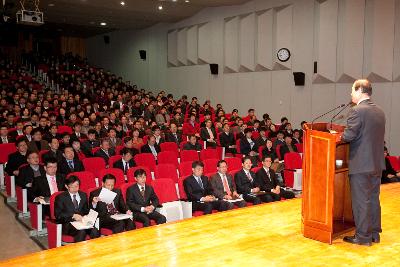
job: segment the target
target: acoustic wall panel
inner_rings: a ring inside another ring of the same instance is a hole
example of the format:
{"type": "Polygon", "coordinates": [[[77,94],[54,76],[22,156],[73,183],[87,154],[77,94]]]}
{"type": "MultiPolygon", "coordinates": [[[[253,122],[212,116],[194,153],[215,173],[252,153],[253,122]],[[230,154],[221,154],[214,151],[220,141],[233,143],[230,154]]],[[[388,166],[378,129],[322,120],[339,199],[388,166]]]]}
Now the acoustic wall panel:
{"type": "Polygon", "coordinates": [[[239,60],[238,56],[239,52],[238,46],[239,40],[239,17],[234,17],[230,18],[226,18],[224,22],[224,72],[230,73],[234,72],[238,72],[239,68],[239,60]]]}
{"type": "Polygon", "coordinates": [[[337,38],[337,30],[338,0],[327,0],[322,2],[316,1],[316,7],[315,34],[316,39],[314,43],[314,54],[315,59],[318,63],[318,72],[314,75],[313,82],[316,83],[332,83],[336,80],[337,38]]]}
{"type": "Polygon", "coordinates": [[[255,33],[256,35],[255,26],[256,28],[255,21],[255,13],[251,13],[246,15],[240,16],[239,24],[240,30],[239,39],[239,60],[240,64],[239,69],[242,72],[255,71],[255,33]]]}
{"type": "Polygon", "coordinates": [[[339,7],[338,31],[337,64],[337,77],[336,81],[340,83],[351,83],[356,79],[362,77],[363,59],[364,22],[365,0],[339,0],[339,7]]]}
{"type": "Polygon", "coordinates": [[[210,43],[211,28],[210,23],[203,23],[205,24],[198,25],[198,64],[206,64],[211,63],[210,58],[211,60],[211,41],[210,43]]]}
{"type": "Polygon", "coordinates": [[[364,69],[363,71],[364,77],[368,78],[371,82],[387,82],[392,80],[393,72],[394,31],[394,27],[395,21],[394,16],[395,12],[395,0],[366,0],[365,30],[364,49],[364,69]]]}
{"type": "Polygon", "coordinates": [[[273,66],[273,49],[274,51],[273,44],[273,22],[274,10],[270,8],[269,10],[263,11],[257,14],[256,17],[257,22],[256,26],[257,30],[256,37],[256,45],[255,56],[256,70],[259,71],[268,70],[272,70],[273,66]]]}
{"type": "Polygon", "coordinates": [[[187,65],[187,28],[183,28],[183,29],[178,30],[177,37],[177,54],[178,64],[181,65],[187,65]]]}
{"type": "Polygon", "coordinates": [[[199,26],[195,25],[188,28],[187,29],[187,61],[189,65],[196,65],[198,61],[198,27],[199,26]]]}
{"type": "Polygon", "coordinates": [[[175,30],[168,32],[167,42],[168,50],[167,54],[168,64],[170,66],[176,66],[178,65],[177,50],[177,42],[178,44],[177,35],[178,30],[175,30]]]}
{"type": "Polygon", "coordinates": [[[394,53],[393,60],[394,58],[393,67],[393,81],[399,82],[400,80],[400,0],[396,0],[395,5],[395,30],[394,49],[394,53]]]}
{"type": "MultiPolygon", "coordinates": [[[[278,51],[279,49],[284,48],[291,50],[292,46],[292,39],[293,7],[292,5],[282,6],[284,7],[275,8],[276,12],[275,39],[274,56],[278,51]]],[[[291,59],[285,62],[280,62],[276,56],[274,58],[275,60],[274,69],[278,70],[281,69],[291,69],[291,59]]]]}

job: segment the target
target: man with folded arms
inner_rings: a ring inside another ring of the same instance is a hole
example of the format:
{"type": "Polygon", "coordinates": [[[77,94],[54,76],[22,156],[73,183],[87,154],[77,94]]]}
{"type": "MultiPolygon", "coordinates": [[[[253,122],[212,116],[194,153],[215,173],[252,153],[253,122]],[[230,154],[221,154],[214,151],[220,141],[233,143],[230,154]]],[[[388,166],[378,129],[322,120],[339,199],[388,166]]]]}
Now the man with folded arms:
{"type": "Polygon", "coordinates": [[[84,241],[87,235],[89,235],[91,239],[96,238],[100,236],[100,234],[96,227],[89,229],[82,230],[78,230],[70,223],[76,221],[82,221],[84,215],[87,215],[89,212],[89,206],[87,200],[87,194],[79,190],[80,184],[80,179],[76,176],[72,175],[65,180],[65,188],[68,190],[61,193],[55,198],[54,207],[56,222],[62,224],[62,233],[68,235],[73,236],[75,242],[79,242],[84,241]]]}
{"type": "MultiPolygon", "coordinates": [[[[217,169],[218,171],[215,175],[211,176],[210,181],[213,195],[219,199],[230,200],[238,199],[240,197],[235,188],[232,176],[227,173],[228,166],[225,160],[220,160],[217,165],[217,169]]],[[[243,200],[237,201],[232,203],[228,202],[229,209],[232,209],[235,205],[238,207],[245,207],[247,203],[243,200]]]]}
{"type": "Polygon", "coordinates": [[[27,155],[27,160],[28,164],[20,167],[19,172],[19,174],[16,180],[16,184],[22,188],[26,188],[27,189],[27,193],[28,201],[33,201],[32,184],[34,179],[38,177],[43,176],[45,175],[45,171],[43,166],[39,164],[39,156],[37,152],[28,152],[27,155]]]}
{"type": "Polygon", "coordinates": [[[90,193],[89,203],[91,203],[91,208],[98,212],[98,216],[100,221],[100,227],[109,229],[113,231],[113,233],[119,233],[125,230],[129,231],[135,229],[132,219],[116,220],[110,217],[113,215],[118,214],[127,214],[131,215],[133,213],[127,209],[122,196],[121,190],[114,188],[116,179],[112,174],[108,174],[103,177],[102,182],[102,188],[98,188],[90,193]],[[103,188],[105,188],[117,194],[116,195],[112,203],[107,204],[100,199],[99,196],[103,188]]]}
{"type": "Polygon", "coordinates": [[[216,198],[212,193],[212,189],[207,177],[203,175],[204,164],[200,161],[194,161],[192,164],[192,170],[193,174],[185,179],[183,183],[184,187],[188,200],[192,202],[192,211],[202,211],[206,214],[210,214],[213,209],[223,211],[230,209],[231,207],[228,202],[216,198]]]}

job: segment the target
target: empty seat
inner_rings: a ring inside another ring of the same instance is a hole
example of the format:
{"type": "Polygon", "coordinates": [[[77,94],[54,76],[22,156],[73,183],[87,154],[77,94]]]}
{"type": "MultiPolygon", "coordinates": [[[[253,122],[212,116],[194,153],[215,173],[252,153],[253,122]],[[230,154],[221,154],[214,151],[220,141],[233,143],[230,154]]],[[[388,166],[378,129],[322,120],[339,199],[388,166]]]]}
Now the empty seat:
{"type": "Polygon", "coordinates": [[[175,183],[176,182],[171,179],[164,178],[162,179],[157,179],[152,182],[152,185],[155,192],[159,199],[161,205],[162,204],[168,202],[177,201],[178,199],[175,183]]]}
{"type": "Polygon", "coordinates": [[[284,159],[285,163],[284,176],[285,184],[290,187],[293,187],[294,181],[294,173],[296,169],[301,169],[302,167],[302,159],[299,153],[295,152],[290,152],[285,154],[285,158],[284,159]]]}
{"type": "Polygon", "coordinates": [[[225,158],[226,163],[227,161],[228,169],[230,170],[241,169],[242,167],[242,163],[240,158],[235,157],[233,158],[225,158]]]}
{"type": "Polygon", "coordinates": [[[204,165],[204,168],[203,173],[208,173],[206,174],[215,173],[217,170],[217,164],[219,160],[220,159],[215,159],[211,158],[213,159],[206,159],[203,161],[204,165]]]}
{"type": "Polygon", "coordinates": [[[216,149],[205,149],[200,151],[200,160],[205,161],[203,160],[210,159],[219,159],[218,154],[216,149]]]}
{"type": "Polygon", "coordinates": [[[166,178],[171,179],[175,182],[177,182],[178,176],[177,172],[177,168],[172,164],[157,164],[155,168],[155,179],[164,179],[166,178]]]}
{"type": "Polygon", "coordinates": [[[99,182],[101,182],[104,176],[108,174],[114,175],[116,179],[115,186],[117,188],[118,188],[123,184],[125,183],[125,179],[124,174],[122,170],[117,168],[110,168],[106,169],[103,169],[99,171],[99,182]]]}
{"type": "Polygon", "coordinates": [[[190,162],[199,160],[199,155],[197,151],[191,150],[182,150],[180,153],[180,162],[190,162]]]}
{"type": "Polygon", "coordinates": [[[114,163],[122,158],[122,156],[118,154],[110,157],[109,156],[109,161],[108,161],[110,169],[111,168],[113,168],[114,163]]]}
{"type": "Polygon", "coordinates": [[[156,162],[154,157],[152,153],[142,153],[134,156],[134,159],[137,165],[140,166],[146,166],[151,170],[149,171],[154,172],[155,166],[156,166],[156,162]]]}
{"type": "Polygon", "coordinates": [[[92,157],[90,158],[84,158],[82,161],[85,171],[89,171],[93,173],[96,176],[94,177],[99,177],[99,170],[107,168],[106,167],[106,165],[104,159],[100,157],[92,157]]]}
{"type": "Polygon", "coordinates": [[[157,159],[157,163],[160,164],[173,164],[177,169],[179,162],[178,164],[178,160],[177,153],[176,153],[172,151],[164,151],[159,153],[158,154],[157,159]]]}
{"type": "Polygon", "coordinates": [[[171,151],[176,153],[177,155],[178,153],[178,145],[174,142],[165,142],[160,144],[161,151],[171,151]]]}
{"type": "Polygon", "coordinates": [[[179,177],[186,177],[192,174],[192,162],[186,161],[188,162],[181,162],[178,167],[179,171],[179,177]]]}

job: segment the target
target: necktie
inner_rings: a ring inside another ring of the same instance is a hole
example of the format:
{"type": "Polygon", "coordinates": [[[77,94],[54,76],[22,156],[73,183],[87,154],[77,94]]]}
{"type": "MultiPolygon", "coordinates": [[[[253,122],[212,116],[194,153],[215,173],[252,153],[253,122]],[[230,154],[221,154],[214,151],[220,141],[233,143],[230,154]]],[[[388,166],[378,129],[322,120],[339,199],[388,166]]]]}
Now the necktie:
{"type": "Polygon", "coordinates": [[[145,196],[145,187],[141,187],[141,188],[140,192],[144,200],[145,196]]]}
{"type": "Polygon", "coordinates": [[[78,210],[78,205],[79,207],[78,202],[76,198],[76,194],[73,194],[73,203],[75,210],[78,210]]]}
{"type": "Polygon", "coordinates": [[[58,192],[57,182],[56,181],[55,176],[50,177],[51,179],[51,185],[53,189],[53,192],[51,193],[55,193],[58,192]]]}
{"type": "Polygon", "coordinates": [[[271,178],[269,170],[268,169],[267,174],[269,181],[271,181],[271,178]]]}
{"type": "Polygon", "coordinates": [[[128,162],[125,162],[124,174],[127,174],[127,172],[129,168],[129,166],[128,162]]]}
{"type": "Polygon", "coordinates": [[[246,175],[250,181],[251,182],[253,182],[253,179],[249,172],[246,172],[246,175]]]}
{"type": "Polygon", "coordinates": [[[196,179],[201,188],[204,189],[203,183],[202,182],[201,177],[200,177],[196,178],[196,179]]]}
{"type": "Polygon", "coordinates": [[[229,197],[231,194],[231,192],[228,184],[226,175],[224,173],[223,178],[223,182],[224,190],[227,194],[229,197]]]}
{"type": "Polygon", "coordinates": [[[116,208],[115,208],[113,203],[109,203],[108,205],[107,203],[107,209],[109,214],[112,215],[117,214],[118,212],[116,208]]]}
{"type": "Polygon", "coordinates": [[[72,160],[69,160],[68,163],[70,169],[73,170],[74,168],[72,160]]]}

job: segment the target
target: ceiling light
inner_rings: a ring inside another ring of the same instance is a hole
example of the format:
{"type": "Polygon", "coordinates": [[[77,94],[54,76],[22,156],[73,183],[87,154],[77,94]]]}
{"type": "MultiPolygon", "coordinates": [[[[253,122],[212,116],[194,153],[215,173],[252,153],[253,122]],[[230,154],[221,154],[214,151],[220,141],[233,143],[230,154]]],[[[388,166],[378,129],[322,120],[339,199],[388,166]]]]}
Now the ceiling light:
{"type": "Polygon", "coordinates": [[[126,4],[124,3],[126,2],[122,1],[119,3],[123,6],[126,4]]]}
{"type": "Polygon", "coordinates": [[[172,0],[172,2],[176,2],[178,0],[172,0]]]}
{"type": "Polygon", "coordinates": [[[186,4],[187,3],[191,2],[189,0],[185,0],[186,4]]]}
{"type": "Polygon", "coordinates": [[[161,5],[159,6],[158,7],[159,10],[163,10],[163,6],[161,5]]]}
{"type": "Polygon", "coordinates": [[[53,3],[49,3],[48,6],[50,7],[54,7],[56,5],[53,3]]]}
{"type": "Polygon", "coordinates": [[[102,26],[106,26],[108,24],[104,22],[101,22],[100,25],[102,26]]]}

